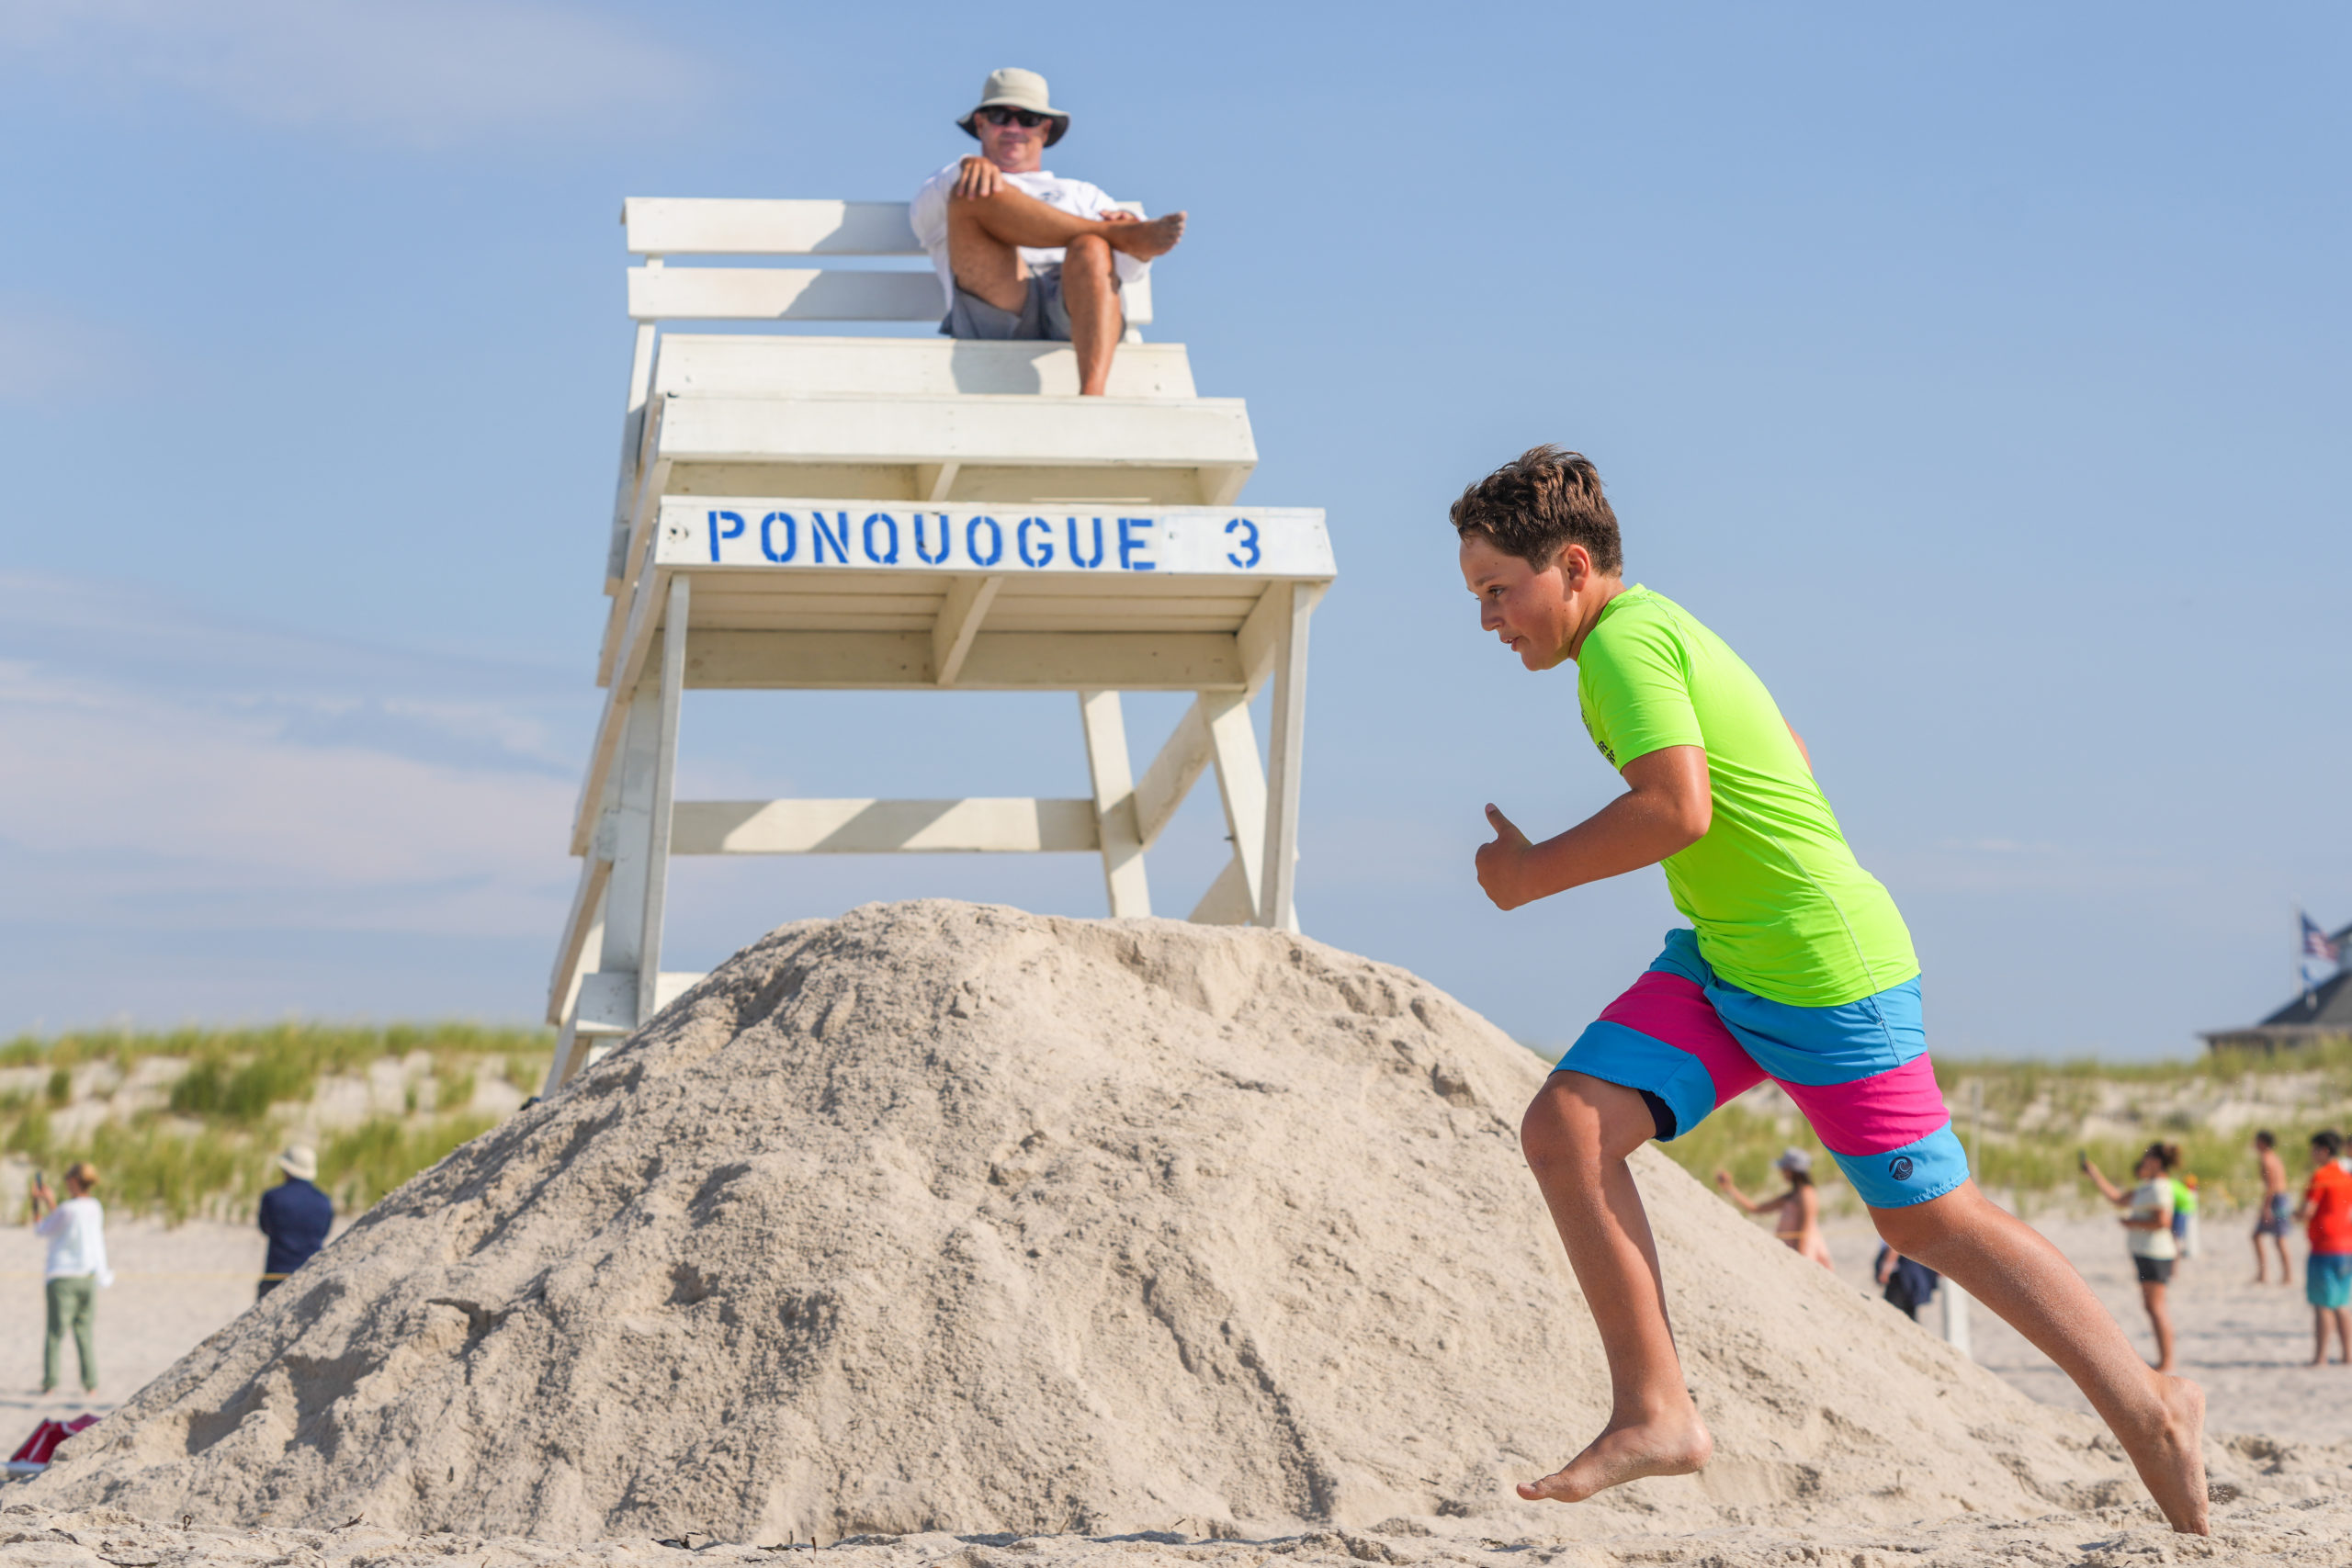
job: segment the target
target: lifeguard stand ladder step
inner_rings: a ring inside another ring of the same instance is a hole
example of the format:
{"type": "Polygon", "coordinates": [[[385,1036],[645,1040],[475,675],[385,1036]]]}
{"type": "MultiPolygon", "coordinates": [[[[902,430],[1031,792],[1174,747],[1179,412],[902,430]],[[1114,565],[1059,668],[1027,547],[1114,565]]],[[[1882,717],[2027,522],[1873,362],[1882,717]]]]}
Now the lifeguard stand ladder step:
{"type": "Polygon", "coordinates": [[[1148,276],[1125,290],[1129,325],[1106,397],[1080,399],[1068,344],[662,331],[667,321],[936,320],[942,299],[932,272],[666,265],[670,256],[920,256],[901,203],[630,200],[630,310],[638,324],[605,585],[612,600],[597,673],[607,691],[572,829],[582,870],[549,978],[548,1017],[560,1030],[549,1092],[702,977],[660,969],[668,861],[673,854],[1092,852],[1101,856],[1113,915],[1150,913],[1145,856],[1203,773],[1215,770],[1234,854],[1190,918],[1296,930],[1294,896],[1308,617],[1336,572],[1321,511],[1238,503],[1257,455],[1242,401],[1197,397],[1182,346],[1138,341],[1150,314],[1148,276]],[[685,689],[1073,691],[1091,789],[1076,798],[674,800],[680,700],[685,689]],[[1132,773],[1119,693],[1189,691],[1195,700],[1139,780],[1132,773]],[[1249,705],[1272,684],[1271,757],[1262,768],[1249,705]]]}

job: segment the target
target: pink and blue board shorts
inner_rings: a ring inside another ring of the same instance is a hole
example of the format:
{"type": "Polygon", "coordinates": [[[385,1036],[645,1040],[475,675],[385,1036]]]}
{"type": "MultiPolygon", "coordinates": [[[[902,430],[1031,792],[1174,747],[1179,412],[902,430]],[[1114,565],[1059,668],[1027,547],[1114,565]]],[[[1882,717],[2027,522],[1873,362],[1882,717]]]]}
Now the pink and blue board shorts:
{"type": "Polygon", "coordinates": [[[1713,1110],[1770,1077],[1789,1094],[1867,1206],[1898,1209],[1927,1201],[1957,1189],[1969,1176],[1965,1153],[1955,1135],[1928,1055],[1917,978],[1839,1007],[1806,1008],[1774,1002],[1721,979],[1700,953],[1692,930],[1669,931],[1663,952],[1636,982],[1588,1027],[1555,1066],[1641,1091],[1657,1123],[1657,1137],[1668,1141],[1696,1127],[1713,1110]]]}

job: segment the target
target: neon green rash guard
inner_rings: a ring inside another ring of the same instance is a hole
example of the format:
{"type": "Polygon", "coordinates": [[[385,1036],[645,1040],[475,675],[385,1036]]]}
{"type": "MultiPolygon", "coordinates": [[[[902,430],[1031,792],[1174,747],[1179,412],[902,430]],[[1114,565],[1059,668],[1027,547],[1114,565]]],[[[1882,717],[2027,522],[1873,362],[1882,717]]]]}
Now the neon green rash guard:
{"type": "Polygon", "coordinates": [[[1673,602],[1637,584],[1609,602],[1578,652],[1577,696],[1586,729],[1615,769],[1667,746],[1703,746],[1711,776],[1712,826],[1704,838],[1662,862],[1674,903],[1693,922],[1701,953],[1724,979],[1771,1000],[1804,1007],[1839,1007],[1914,978],[1919,970],[1906,927],[1886,889],[1859,865],[1772,697],[1758,678],[1722,640],[1673,602]]]}

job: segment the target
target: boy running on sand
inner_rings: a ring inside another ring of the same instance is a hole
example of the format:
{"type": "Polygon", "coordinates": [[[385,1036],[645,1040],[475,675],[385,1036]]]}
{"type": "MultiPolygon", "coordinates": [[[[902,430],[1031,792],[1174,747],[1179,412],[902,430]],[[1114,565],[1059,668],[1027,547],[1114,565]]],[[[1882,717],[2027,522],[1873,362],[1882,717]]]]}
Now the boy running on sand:
{"type": "Polygon", "coordinates": [[[1926,1055],[1917,968],[1905,927],[1886,891],[1854,862],[1798,739],[1752,671],[1684,609],[1646,588],[1623,584],[1618,525],[1591,464],[1580,455],[1541,446],[1468,489],[1452,509],[1464,582],[1481,604],[1481,622],[1535,671],[1577,661],[1577,698],[1587,730],[1629,789],[1579,826],[1533,843],[1492,804],[1485,809],[1497,837],[1476,856],[1479,884],[1501,909],[1657,863],[1692,928],[1669,931],[1661,955],[1577,1041],[1527,1110],[1521,1142],[1598,1327],[1610,1363],[1613,1412],[1601,1434],[1557,1472],[1518,1489],[1522,1497],[1575,1502],[1636,1477],[1689,1473],[1707,1461],[1713,1444],[1683,1381],[1665,1304],[1657,1250],[1627,1160],[1645,1141],[1687,1134],[1718,1105],[1770,1076],[1789,1092],[1864,1201],[1885,1242],[1983,1300],[2071,1375],[2118,1437],[2176,1530],[2207,1532],[2200,1389],[2149,1368],[2079,1276],[2045,1238],[1985,1199],[1972,1183],[1926,1055]]]}

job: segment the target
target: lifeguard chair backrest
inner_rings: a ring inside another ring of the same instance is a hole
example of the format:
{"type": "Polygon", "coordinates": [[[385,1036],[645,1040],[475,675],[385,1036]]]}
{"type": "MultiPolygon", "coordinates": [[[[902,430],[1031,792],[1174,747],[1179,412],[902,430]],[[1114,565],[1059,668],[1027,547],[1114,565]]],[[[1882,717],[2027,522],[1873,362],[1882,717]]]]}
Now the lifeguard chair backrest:
{"type": "MultiPolygon", "coordinates": [[[[646,259],[628,271],[628,315],[641,322],[688,321],[935,321],[944,314],[941,287],[933,271],[799,267],[668,266],[668,258],[685,256],[820,256],[907,257],[926,255],[911,231],[908,203],[813,200],[628,197],[622,214],[628,251],[646,259]]],[[[1148,276],[1123,288],[1122,298],[1130,328],[1151,322],[1148,276]]]]}

